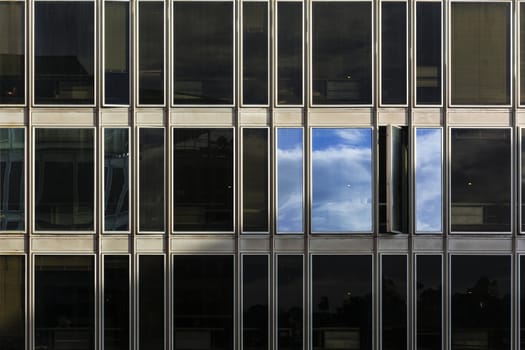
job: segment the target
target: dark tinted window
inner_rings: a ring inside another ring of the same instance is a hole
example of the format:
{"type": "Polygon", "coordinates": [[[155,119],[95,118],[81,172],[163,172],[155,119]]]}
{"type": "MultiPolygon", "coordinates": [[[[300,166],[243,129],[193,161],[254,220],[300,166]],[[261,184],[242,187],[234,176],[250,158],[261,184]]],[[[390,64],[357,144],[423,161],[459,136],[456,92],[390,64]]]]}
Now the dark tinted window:
{"type": "Polygon", "coordinates": [[[140,350],[164,350],[164,321],[165,315],[164,296],[164,256],[158,255],[143,255],[139,257],[139,268],[138,295],[139,299],[138,312],[139,318],[138,335],[139,339],[138,344],[140,350]]]}
{"type": "Polygon", "coordinates": [[[21,350],[25,349],[25,342],[26,338],[25,329],[25,266],[24,256],[20,255],[13,255],[9,256],[0,256],[0,311],[0,322],[1,326],[0,337],[0,349],[13,350],[21,350]]]}
{"type": "Polygon", "coordinates": [[[25,230],[25,190],[24,183],[25,175],[24,171],[25,161],[25,136],[23,128],[0,128],[0,231],[11,230],[25,230]]]}
{"type": "Polygon", "coordinates": [[[416,337],[416,349],[442,350],[443,305],[442,288],[442,260],[440,255],[418,255],[416,258],[416,279],[415,283],[416,289],[416,337]]]}
{"type": "Polygon", "coordinates": [[[264,255],[243,255],[243,261],[242,274],[243,278],[242,285],[242,331],[243,349],[260,350],[267,350],[269,343],[269,312],[268,308],[269,302],[268,256],[264,255]]]}
{"type": "Polygon", "coordinates": [[[277,259],[277,343],[277,350],[303,350],[304,339],[303,335],[304,323],[303,319],[304,315],[303,278],[303,256],[297,255],[279,255],[277,259]]]}
{"type": "Polygon", "coordinates": [[[525,104],[525,7],[520,2],[520,44],[519,42],[520,56],[519,60],[520,68],[520,104],[525,104]]]}
{"type": "Polygon", "coordinates": [[[105,256],[104,261],[104,349],[111,350],[129,350],[129,342],[130,338],[129,331],[129,326],[130,292],[129,288],[130,284],[129,279],[129,259],[127,255],[105,256]]]}
{"type": "Polygon", "coordinates": [[[173,36],[174,68],[174,104],[233,104],[233,2],[178,2],[173,3],[174,13],[174,32],[173,36]]]}
{"type": "Polygon", "coordinates": [[[522,130],[521,139],[521,231],[525,233],[525,141],[524,143],[525,137],[525,130],[522,130]]]}
{"type": "Polygon", "coordinates": [[[130,91],[129,84],[129,2],[105,2],[105,25],[104,29],[105,65],[104,85],[105,101],[106,104],[129,104],[129,95],[130,91]]]}
{"type": "Polygon", "coordinates": [[[24,64],[25,54],[25,39],[24,2],[0,2],[0,33],[4,33],[0,38],[0,104],[23,104],[25,95],[25,68],[24,64]]]}
{"type": "Polygon", "coordinates": [[[182,128],[173,130],[174,149],[173,182],[174,231],[233,231],[233,129],[196,129],[182,128]]]}
{"type": "Polygon", "coordinates": [[[382,349],[387,350],[398,350],[407,349],[407,272],[407,257],[404,255],[384,255],[380,258],[382,263],[381,270],[381,311],[382,349]]]}
{"type": "Polygon", "coordinates": [[[54,231],[83,231],[94,230],[94,129],[34,129],[35,170],[34,168],[35,227],[37,230],[54,231]]]}
{"type": "Polygon", "coordinates": [[[229,350],[234,348],[233,330],[234,298],[233,256],[175,256],[173,262],[173,328],[174,350],[229,350]]]}
{"type": "Polygon", "coordinates": [[[522,254],[519,258],[519,279],[520,283],[519,290],[520,290],[519,303],[520,307],[519,312],[519,321],[520,327],[519,331],[520,343],[519,345],[521,349],[525,349],[525,258],[522,254]]]}
{"type": "Polygon", "coordinates": [[[372,22],[371,2],[329,2],[317,1],[312,3],[312,19],[313,23],[312,44],[313,104],[372,104],[372,22]]]}
{"type": "Polygon", "coordinates": [[[34,7],[34,48],[35,52],[34,73],[35,84],[34,99],[36,104],[94,104],[94,2],[46,2],[36,1],[34,7]]]}

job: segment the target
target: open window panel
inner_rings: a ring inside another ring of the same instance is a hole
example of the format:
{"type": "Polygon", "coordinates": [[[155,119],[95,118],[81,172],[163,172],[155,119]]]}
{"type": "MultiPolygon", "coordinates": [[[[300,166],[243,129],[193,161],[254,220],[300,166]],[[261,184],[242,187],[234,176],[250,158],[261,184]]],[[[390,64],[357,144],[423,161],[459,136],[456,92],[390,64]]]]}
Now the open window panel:
{"type": "Polygon", "coordinates": [[[408,233],[409,189],[408,174],[408,128],[405,126],[388,126],[379,126],[378,151],[379,185],[379,232],[384,233],[408,233]]]}

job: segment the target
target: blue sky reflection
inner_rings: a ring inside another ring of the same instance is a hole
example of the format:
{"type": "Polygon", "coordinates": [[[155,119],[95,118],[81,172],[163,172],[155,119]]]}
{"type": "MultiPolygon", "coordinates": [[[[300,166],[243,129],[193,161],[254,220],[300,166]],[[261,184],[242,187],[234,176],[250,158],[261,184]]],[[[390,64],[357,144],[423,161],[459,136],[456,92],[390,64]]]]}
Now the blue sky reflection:
{"type": "Polygon", "coordinates": [[[336,128],[313,128],[312,136],[312,232],[372,232],[372,129],[336,128]]]}

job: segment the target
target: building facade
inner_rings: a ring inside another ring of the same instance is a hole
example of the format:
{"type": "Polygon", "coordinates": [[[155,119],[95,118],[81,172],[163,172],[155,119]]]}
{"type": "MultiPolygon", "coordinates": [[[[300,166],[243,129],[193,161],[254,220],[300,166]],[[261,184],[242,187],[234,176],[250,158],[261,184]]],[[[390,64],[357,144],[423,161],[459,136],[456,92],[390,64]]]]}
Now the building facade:
{"type": "Polygon", "coordinates": [[[523,191],[525,104],[525,60],[519,52],[525,43],[525,7],[520,1],[420,0],[405,1],[287,0],[0,0],[0,350],[106,349],[191,350],[468,349],[493,350],[522,348],[521,320],[525,315],[525,235],[523,191]]]}

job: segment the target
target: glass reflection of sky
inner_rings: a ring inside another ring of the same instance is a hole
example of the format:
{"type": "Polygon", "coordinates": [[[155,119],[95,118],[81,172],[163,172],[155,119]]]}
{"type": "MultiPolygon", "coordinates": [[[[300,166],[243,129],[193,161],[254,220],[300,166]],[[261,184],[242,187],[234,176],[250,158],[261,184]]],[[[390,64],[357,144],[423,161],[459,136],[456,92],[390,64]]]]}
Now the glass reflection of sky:
{"type": "Polygon", "coordinates": [[[416,174],[415,178],[416,188],[416,232],[442,232],[442,164],[441,143],[442,137],[440,128],[420,128],[416,130],[416,174]]]}
{"type": "Polygon", "coordinates": [[[277,231],[280,233],[303,233],[303,131],[299,128],[281,128],[277,130],[277,200],[278,204],[277,231]]]}
{"type": "Polygon", "coordinates": [[[324,128],[312,129],[312,232],[372,232],[372,129],[358,129],[344,128],[338,129],[324,128]]]}

